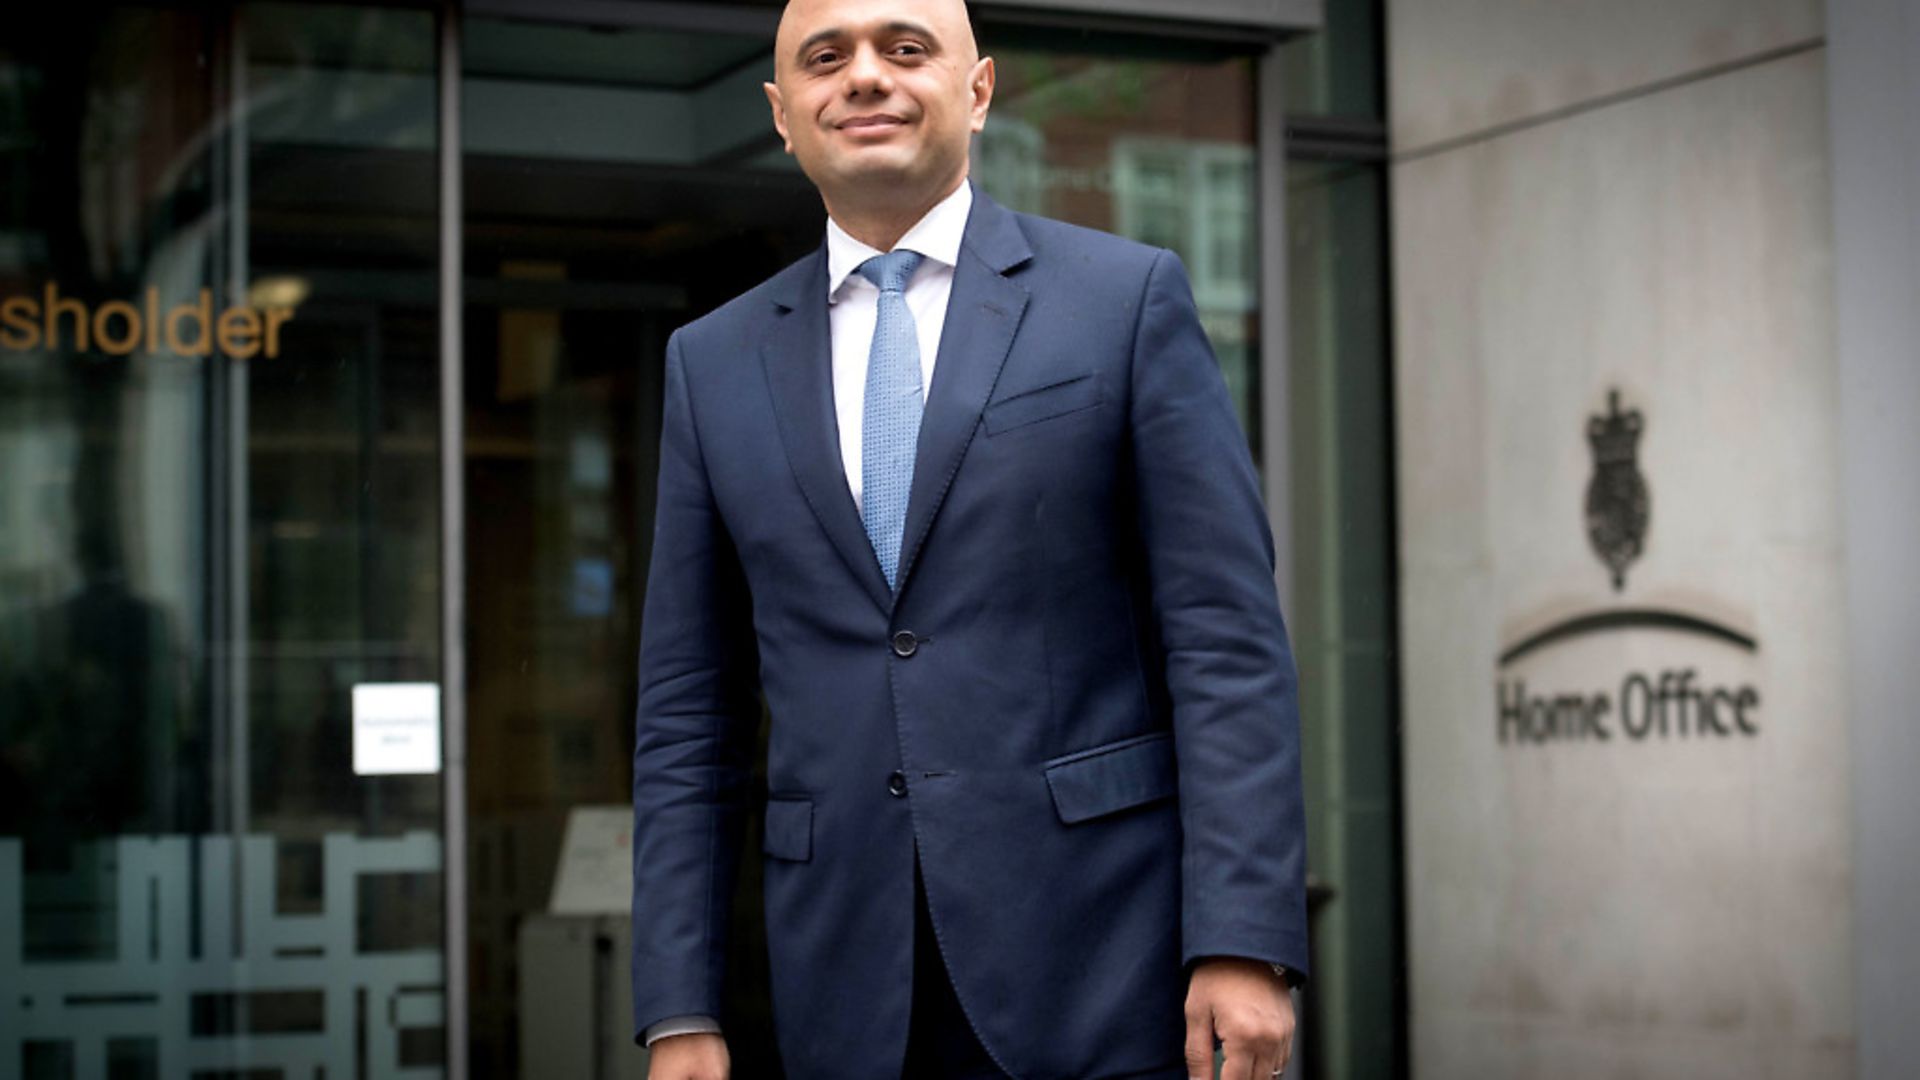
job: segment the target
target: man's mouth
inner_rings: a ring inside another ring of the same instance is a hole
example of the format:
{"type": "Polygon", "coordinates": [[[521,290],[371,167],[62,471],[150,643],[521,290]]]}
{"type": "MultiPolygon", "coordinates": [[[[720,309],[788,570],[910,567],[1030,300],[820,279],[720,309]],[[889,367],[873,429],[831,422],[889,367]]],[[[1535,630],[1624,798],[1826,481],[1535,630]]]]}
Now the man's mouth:
{"type": "Polygon", "coordinates": [[[842,130],[870,130],[903,126],[906,122],[903,118],[884,114],[877,114],[850,118],[840,121],[837,126],[842,130]]]}

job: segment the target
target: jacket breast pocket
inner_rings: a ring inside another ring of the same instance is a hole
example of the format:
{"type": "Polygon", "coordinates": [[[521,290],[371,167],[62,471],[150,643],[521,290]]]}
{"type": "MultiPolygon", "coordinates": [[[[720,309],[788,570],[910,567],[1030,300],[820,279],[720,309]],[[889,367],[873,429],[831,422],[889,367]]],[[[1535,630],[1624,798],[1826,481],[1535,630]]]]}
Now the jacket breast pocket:
{"type": "Polygon", "coordinates": [[[813,801],[804,797],[770,796],[765,806],[762,851],[772,857],[793,861],[810,861],[811,845],[813,818],[813,801]]]}
{"type": "Polygon", "coordinates": [[[1055,808],[1062,822],[1072,824],[1177,795],[1177,771],[1171,733],[1163,732],[1128,738],[1052,759],[1043,766],[1055,808]]]}
{"type": "Polygon", "coordinates": [[[1030,390],[990,403],[983,412],[984,429],[990,435],[1076,412],[1099,405],[1103,399],[1100,382],[1094,372],[1088,372],[1049,385],[1030,390]]]}

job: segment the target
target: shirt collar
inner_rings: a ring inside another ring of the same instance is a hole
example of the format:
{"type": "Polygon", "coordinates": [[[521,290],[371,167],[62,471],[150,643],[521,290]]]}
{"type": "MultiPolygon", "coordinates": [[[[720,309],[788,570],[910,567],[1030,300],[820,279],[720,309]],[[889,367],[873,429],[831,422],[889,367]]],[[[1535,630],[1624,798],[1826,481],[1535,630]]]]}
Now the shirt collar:
{"type": "MultiPolygon", "coordinates": [[[[895,246],[895,250],[908,249],[950,268],[957,266],[959,252],[973,200],[970,180],[963,180],[956,190],[936,204],[904,234],[895,246]]],[[[830,216],[827,223],[827,238],[830,304],[835,301],[848,278],[868,259],[882,253],[846,233],[830,216]]]]}

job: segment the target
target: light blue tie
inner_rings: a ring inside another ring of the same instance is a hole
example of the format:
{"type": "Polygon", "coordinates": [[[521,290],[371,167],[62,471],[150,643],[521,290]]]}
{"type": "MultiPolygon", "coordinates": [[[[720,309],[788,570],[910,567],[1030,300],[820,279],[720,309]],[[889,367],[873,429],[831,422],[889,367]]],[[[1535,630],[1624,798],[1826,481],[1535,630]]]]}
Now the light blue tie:
{"type": "Polygon", "coordinates": [[[897,572],[923,405],[920,358],[915,326],[903,290],[924,256],[912,251],[898,250],[866,260],[857,271],[881,290],[865,385],[862,438],[862,520],[890,588],[897,588],[897,572]]]}

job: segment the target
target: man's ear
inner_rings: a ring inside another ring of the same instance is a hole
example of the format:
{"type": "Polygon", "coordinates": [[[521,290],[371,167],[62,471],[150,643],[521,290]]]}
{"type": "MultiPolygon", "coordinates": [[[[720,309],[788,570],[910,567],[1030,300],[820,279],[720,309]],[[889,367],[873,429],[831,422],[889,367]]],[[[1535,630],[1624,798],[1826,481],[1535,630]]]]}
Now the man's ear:
{"type": "Polygon", "coordinates": [[[982,57],[975,65],[969,77],[969,85],[972,97],[971,116],[971,130],[977,132],[983,129],[995,87],[995,66],[992,57],[982,57]]]}
{"type": "Polygon", "coordinates": [[[771,109],[774,128],[781,137],[785,151],[791,155],[792,145],[788,132],[784,108],[783,98],[777,85],[772,82],[764,82],[763,87],[771,109]]]}

